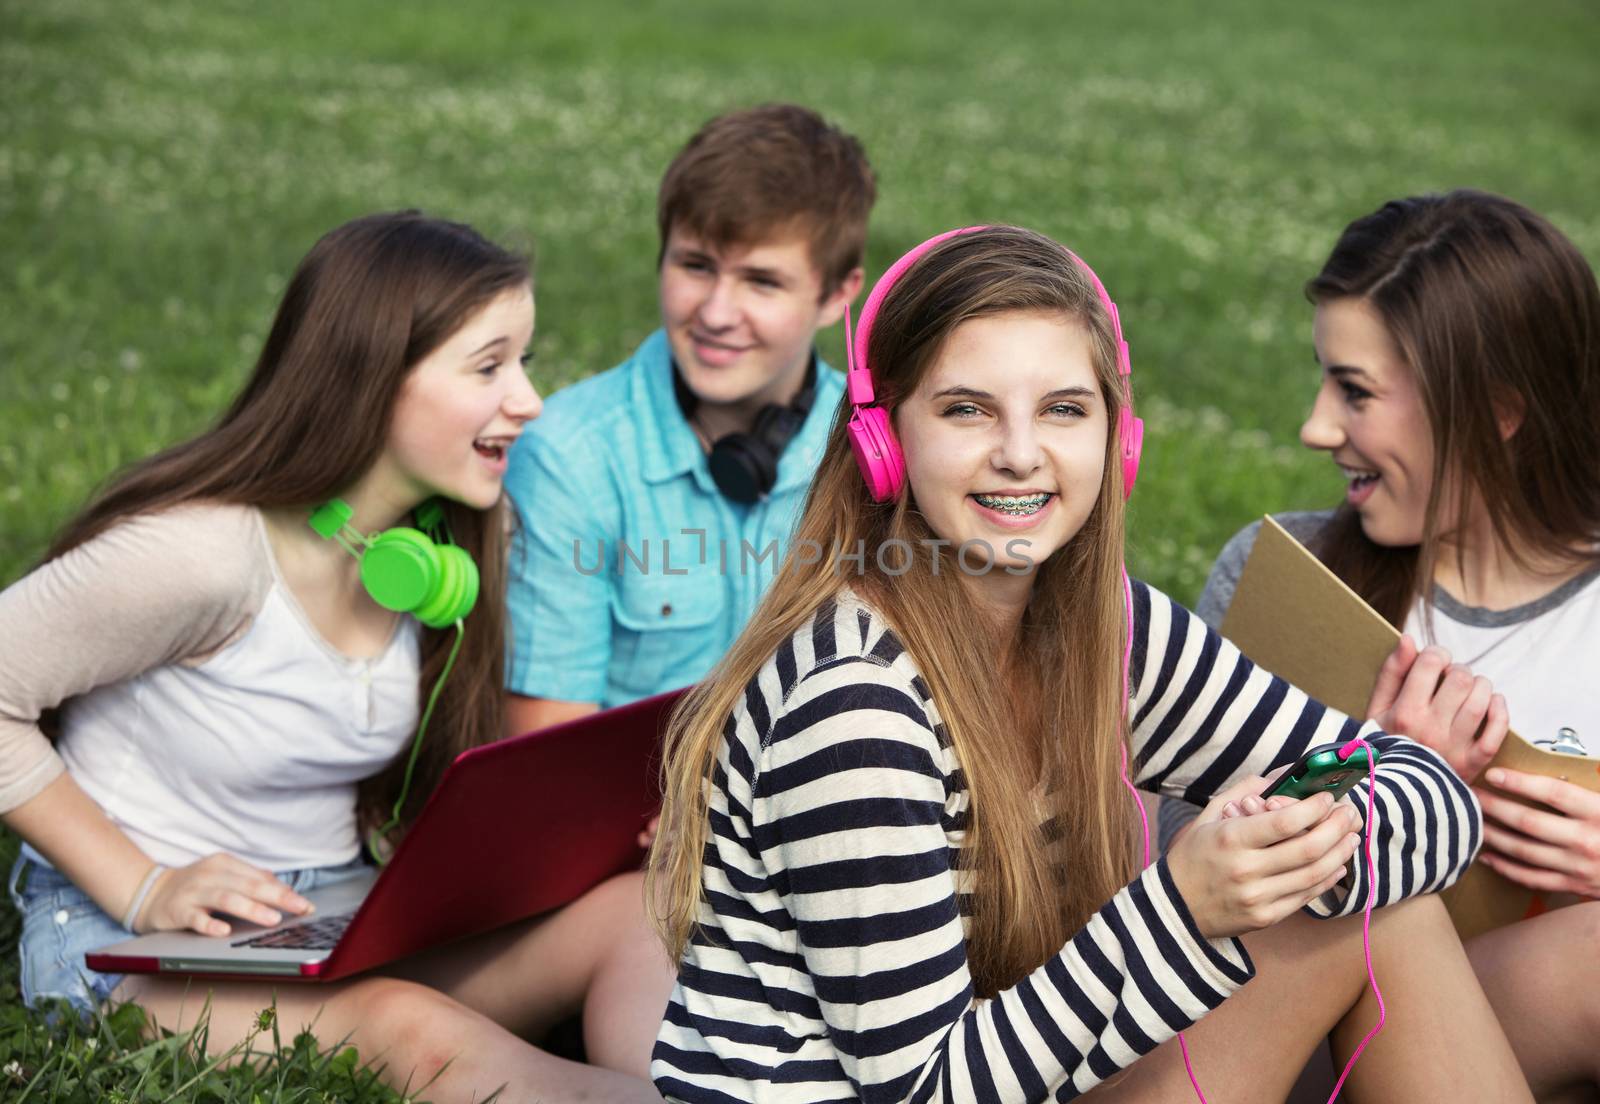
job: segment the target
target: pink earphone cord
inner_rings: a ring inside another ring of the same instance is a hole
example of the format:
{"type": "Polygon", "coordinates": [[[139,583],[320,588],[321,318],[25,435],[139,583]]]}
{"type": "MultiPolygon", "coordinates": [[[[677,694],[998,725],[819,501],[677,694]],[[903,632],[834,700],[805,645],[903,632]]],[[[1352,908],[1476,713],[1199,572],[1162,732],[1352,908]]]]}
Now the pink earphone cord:
{"type": "MultiPolygon", "coordinates": [[[[1366,749],[1369,778],[1368,806],[1363,835],[1363,853],[1368,873],[1367,896],[1363,920],[1363,945],[1369,982],[1379,1009],[1377,1022],[1361,1041],[1347,1062],[1328,1100],[1328,1104],[1333,1104],[1351,1071],[1366,1047],[1382,1030],[1386,1021],[1386,1008],[1372,965],[1370,925],[1376,882],[1375,866],[1371,851],[1371,836],[1375,795],[1375,761],[1371,747],[1358,735],[1339,748],[1337,754],[1341,761],[1348,759],[1358,747],[1366,749]]],[[[1122,781],[1135,801],[1141,820],[1144,867],[1150,865],[1150,829],[1147,812],[1141,796],[1128,777],[1128,746],[1123,742],[1121,746],[1122,781]]],[[[1123,707],[1126,712],[1128,698],[1128,681],[1132,644],[1132,604],[1131,583],[1124,568],[1122,573],[1127,621],[1123,662],[1123,707]]],[[[1178,1038],[1186,1072],[1201,1104],[1209,1104],[1195,1074],[1184,1035],[1180,1032],[1178,1038]]]]}

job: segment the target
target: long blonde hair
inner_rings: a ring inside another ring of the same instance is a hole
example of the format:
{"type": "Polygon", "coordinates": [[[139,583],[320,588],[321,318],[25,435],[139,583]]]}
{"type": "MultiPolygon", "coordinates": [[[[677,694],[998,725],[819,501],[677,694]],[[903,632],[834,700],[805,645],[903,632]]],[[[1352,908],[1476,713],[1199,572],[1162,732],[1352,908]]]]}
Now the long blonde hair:
{"type": "MultiPolygon", "coordinates": [[[[1132,806],[1120,786],[1120,757],[1125,740],[1121,666],[1126,628],[1121,573],[1124,530],[1123,490],[1114,429],[1107,431],[1105,470],[1096,504],[1075,538],[1036,568],[1033,592],[1013,640],[973,628],[987,623],[907,491],[883,505],[871,502],[848,443],[848,403],[838,413],[783,568],[744,631],[712,674],[685,699],[670,722],[665,753],[662,820],[650,858],[650,894],[664,941],[679,958],[698,925],[711,781],[729,717],[751,680],[784,642],[848,584],[880,613],[915,659],[945,724],[968,787],[970,804],[961,864],[973,874],[968,954],[975,990],[984,997],[1006,988],[1053,955],[1136,871],[1132,806]],[[872,551],[898,539],[914,549],[912,569],[893,578],[881,572],[872,551]],[[866,548],[858,574],[839,571],[839,554],[866,548]]],[[[891,413],[914,392],[951,332],[968,319],[1008,313],[1039,313],[1078,320],[1089,332],[1096,375],[1112,428],[1122,404],[1111,321],[1085,273],[1062,246],[1029,230],[996,227],[955,237],[928,252],[899,279],[882,304],[868,349],[878,399],[891,413]]]]}

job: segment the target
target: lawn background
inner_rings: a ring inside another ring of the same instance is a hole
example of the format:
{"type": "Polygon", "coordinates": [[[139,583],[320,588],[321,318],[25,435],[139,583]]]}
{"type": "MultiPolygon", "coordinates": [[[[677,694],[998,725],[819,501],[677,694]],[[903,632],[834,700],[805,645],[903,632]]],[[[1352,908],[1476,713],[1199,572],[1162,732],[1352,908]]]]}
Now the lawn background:
{"type": "MultiPolygon", "coordinates": [[[[1600,259],[1600,11],[1588,0],[1432,0],[1289,5],[1262,0],[1160,1],[1115,6],[1074,2],[752,4],[409,2],[0,0],[0,583],[19,576],[70,512],[116,467],[199,429],[219,412],[250,367],[290,270],[321,232],[358,213],[413,205],[537,251],[539,317],[532,377],[546,393],[619,361],[656,322],[654,188],[671,154],[705,118],[736,106],[784,98],[811,104],[862,138],[881,181],[867,258],[869,280],[908,246],[941,229],[979,221],[1016,221],[1060,238],[1093,262],[1122,308],[1149,439],[1129,537],[1133,571],[1191,601],[1217,548],[1237,527],[1265,510],[1332,503],[1341,491],[1332,464],[1297,447],[1295,432],[1316,380],[1303,285],[1346,222],[1396,195],[1468,185],[1508,193],[1550,216],[1593,261],[1600,259]]],[[[0,970],[0,1001],[15,1001],[10,962],[0,970]]],[[[824,334],[823,355],[840,364],[842,336],[824,334]]]]}

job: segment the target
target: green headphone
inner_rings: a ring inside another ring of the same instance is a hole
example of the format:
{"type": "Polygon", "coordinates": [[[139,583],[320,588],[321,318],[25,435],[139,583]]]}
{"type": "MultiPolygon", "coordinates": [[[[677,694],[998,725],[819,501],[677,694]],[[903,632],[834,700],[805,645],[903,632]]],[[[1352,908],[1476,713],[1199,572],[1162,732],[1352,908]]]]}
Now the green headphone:
{"type": "Polygon", "coordinates": [[[456,639],[429,696],[409,754],[400,791],[389,820],[368,837],[368,847],[375,861],[383,865],[381,842],[399,824],[424,736],[442,687],[454,664],[464,636],[462,621],[471,612],[479,592],[479,571],[468,553],[453,544],[440,504],[431,498],[414,511],[418,528],[396,527],[369,536],[362,533],[349,523],[354,511],[344,500],[333,499],[312,511],[309,526],[324,539],[331,539],[360,561],[360,576],[364,589],[381,607],[408,614],[432,629],[456,628],[456,639]]]}
{"type": "Polygon", "coordinates": [[[474,606],[479,590],[478,569],[467,552],[451,543],[440,504],[431,498],[416,510],[417,528],[396,527],[371,535],[362,534],[349,523],[354,510],[341,499],[333,499],[314,510],[308,523],[323,539],[332,539],[360,561],[360,577],[366,592],[383,608],[411,614],[429,628],[444,629],[465,618],[474,606]]]}

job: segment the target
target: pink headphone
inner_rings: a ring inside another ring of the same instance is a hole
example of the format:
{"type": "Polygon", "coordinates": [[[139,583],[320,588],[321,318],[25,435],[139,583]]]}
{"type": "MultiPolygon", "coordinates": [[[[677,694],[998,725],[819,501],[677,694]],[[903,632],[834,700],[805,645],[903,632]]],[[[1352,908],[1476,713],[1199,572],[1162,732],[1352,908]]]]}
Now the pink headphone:
{"type": "MultiPolygon", "coordinates": [[[[989,229],[985,224],[951,230],[926,240],[903,255],[880,278],[862,308],[859,326],[852,335],[849,308],[845,316],[848,367],[847,390],[853,412],[847,428],[851,445],[873,501],[882,502],[894,498],[905,484],[904,455],[893,431],[888,411],[876,404],[868,353],[871,331],[884,298],[903,273],[932,248],[952,237],[989,229]]],[[[1117,346],[1118,374],[1123,381],[1124,397],[1117,428],[1125,497],[1131,496],[1138,471],[1144,433],[1144,421],[1134,416],[1131,389],[1131,364],[1127,345],[1122,334],[1118,309],[1091,268],[1069,249],[1068,253],[1090,279],[1098,296],[1110,314],[1117,346]]]]}

